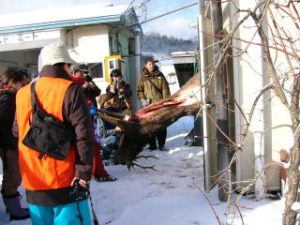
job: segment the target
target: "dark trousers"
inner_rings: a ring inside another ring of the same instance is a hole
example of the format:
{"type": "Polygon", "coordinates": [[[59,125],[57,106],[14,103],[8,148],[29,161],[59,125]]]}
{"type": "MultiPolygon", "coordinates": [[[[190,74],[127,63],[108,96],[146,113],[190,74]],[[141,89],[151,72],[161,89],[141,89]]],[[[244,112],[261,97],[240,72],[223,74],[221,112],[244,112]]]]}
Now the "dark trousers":
{"type": "Polygon", "coordinates": [[[164,129],[154,134],[149,141],[150,148],[153,147],[151,148],[155,148],[157,147],[156,140],[157,138],[159,148],[160,147],[164,147],[166,141],[167,133],[167,128],[164,128],[164,129]]]}
{"type": "Polygon", "coordinates": [[[2,149],[1,147],[0,152],[0,156],[2,160],[3,166],[3,175],[2,188],[1,193],[5,196],[12,196],[18,194],[18,188],[21,183],[21,177],[19,169],[19,163],[18,150],[12,149],[2,149]]]}

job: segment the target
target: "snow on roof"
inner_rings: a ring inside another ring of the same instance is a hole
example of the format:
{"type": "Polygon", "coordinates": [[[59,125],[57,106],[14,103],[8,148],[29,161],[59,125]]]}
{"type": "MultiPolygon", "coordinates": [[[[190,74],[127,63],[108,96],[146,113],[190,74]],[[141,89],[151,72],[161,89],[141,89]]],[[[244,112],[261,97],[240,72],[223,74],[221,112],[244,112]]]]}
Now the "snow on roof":
{"type": "Polygon", "coordinates": [[[180,64],[191,63],[195,63],[196,57],[196,52],[192,51],[179,51],[177,52],[172,52],[171,55],[173,62],[173,64],[180,64]]]}
{"type": "Polygon", "coordinates": [[[171,55],[173,57],[179,57],[188,56],[192,57],[196,56],[196,55],[195,51],[175,51],[177,52],[172,52],[171,55]]]}
{"type": "Polygon", "coordinates": [[[77,21],[83,19],[105,17],[109,18],[119,21],[121,15],[125,12],[129,5],[119,5],[115,6],[111,5],[106,5],[97,3],[97,4],[76,5],[72,6],[57,8],[52,8],[30,11],[21,12],[8,14],[4,14],[0,15],[0,34],[2,30],[3,31],[14,28],[33,24],[37,25],[41,24],[57,22],[68,21],[77,21]]]}

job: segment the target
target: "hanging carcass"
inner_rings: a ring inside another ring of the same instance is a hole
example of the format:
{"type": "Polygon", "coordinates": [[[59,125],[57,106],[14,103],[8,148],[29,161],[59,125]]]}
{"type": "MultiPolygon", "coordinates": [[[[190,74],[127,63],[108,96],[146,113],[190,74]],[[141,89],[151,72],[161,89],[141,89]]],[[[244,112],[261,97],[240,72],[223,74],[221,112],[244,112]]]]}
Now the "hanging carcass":
{"type": "Polygon", "coordinates": [[[149,140],[149,137],[161,129],[166,127],[174,122],[183,116],[190,115],[195,115],[199,112],[201,104],[200,95],[200,76],[199,74],[192,77],[181,89],[171,96],[156,103],[150,105],[142,109],[135,114],[131,116],[129,120],[123,120],[123,116],[115,113],[98,112],[101,118],[121,128],[122,132],[119,145],[119,148],[116,154],[116,159],[119,164],[126,164],[129,168],[134,165],[134,161],[139,153],[140,153],[149,140]]]}

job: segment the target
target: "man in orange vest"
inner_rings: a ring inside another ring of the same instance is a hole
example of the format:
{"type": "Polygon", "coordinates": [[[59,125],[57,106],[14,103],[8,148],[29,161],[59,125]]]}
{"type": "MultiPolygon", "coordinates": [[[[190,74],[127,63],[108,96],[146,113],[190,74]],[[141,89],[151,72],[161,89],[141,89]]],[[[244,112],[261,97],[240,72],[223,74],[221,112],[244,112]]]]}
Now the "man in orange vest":
{"type": "Polygon", "coordinates": [[[41,51],[39,58],[39,65],[41,70],[38,78],[35,82],[36,101],[40,108],[56,119],[68,125],[74,133],[74,138],[71,140],[73,144],[68,150],[65,159],[61,160],[55,158],[47,154],[41,155],[41,153],[29,147],[23,143],[26,136],[30,128],[31,121],[33,117],[31,101],[31,84],[24,87],[18,92],[16,100],[16,122],[18,126],[19,146],[19,160],[22,179],[22,184],[25,189],[30,212],[33,225],[56,224],[73,224],[90,225],[91,221],[87,198],[81,197],[80,200],[72,198],[70,194],[73,191],[75,182],[79,188],[84,190],[88,188],[88,183],[91,178],[93,163],[93,127],[86,99],[80,87],[71,80],[71,65],[75,63],[70,57],[66,48],[62,43],[54,43],[44,47],[41,51]]]}

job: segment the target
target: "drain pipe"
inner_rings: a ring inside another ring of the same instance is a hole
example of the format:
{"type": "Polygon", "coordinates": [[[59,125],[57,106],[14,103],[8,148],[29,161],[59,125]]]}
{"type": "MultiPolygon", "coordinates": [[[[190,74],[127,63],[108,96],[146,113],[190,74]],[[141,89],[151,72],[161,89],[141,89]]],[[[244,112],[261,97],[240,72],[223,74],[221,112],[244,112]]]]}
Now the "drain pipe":
{"type": "Polygon", "coordinates": [[[210,190],[211,186],[210,178],[212,174],[210,174],[210,168],[212,165],[210,164],[211,144],[211,132],[209,124],[208,114],[210,114],[211,104],[210,106],[210,101],[207,88],[204,84],[206,83],[207,78],[207,74],[206,67],[207,63],[205,53],[206,46],[207,46],[205,37],[203,32],[205,31],[205,19],[204,15],[205,11],[205,4],[203,0],[199,0],[199,14],[198,18],[199,46],[199,52],[200,72],[201,76],[200,77],[201,95],[201,99],[203,103],[202,117],[203,131],[203,147],[204,155],[203,153],[204,161],[204,187],[207,192],[210,190]]]}
{"type": "MultiPolygon", "coordinates": [[[[139,80],[141,72],[141,52],[140,37],[140,33],[136,33],[135,36],[135,72],[136,74],[134,82],[133,80],[132,88],[135,88],[132,90],[136,90],[137,89],[136,84],[137,86],[137,81],[139,80]]],[[[137,111],[139,107],[138,100],[138,98],[136,92],[133,93],[134,105],[134,110],[137,111]]]]}
{"type": "Polygon", "coordinates": [[[138,77],[141,71],[141,54],[140,39],[140,34],[136,34],[135,37],[135,54],[136,72],[136,73],[138,77]]]}

